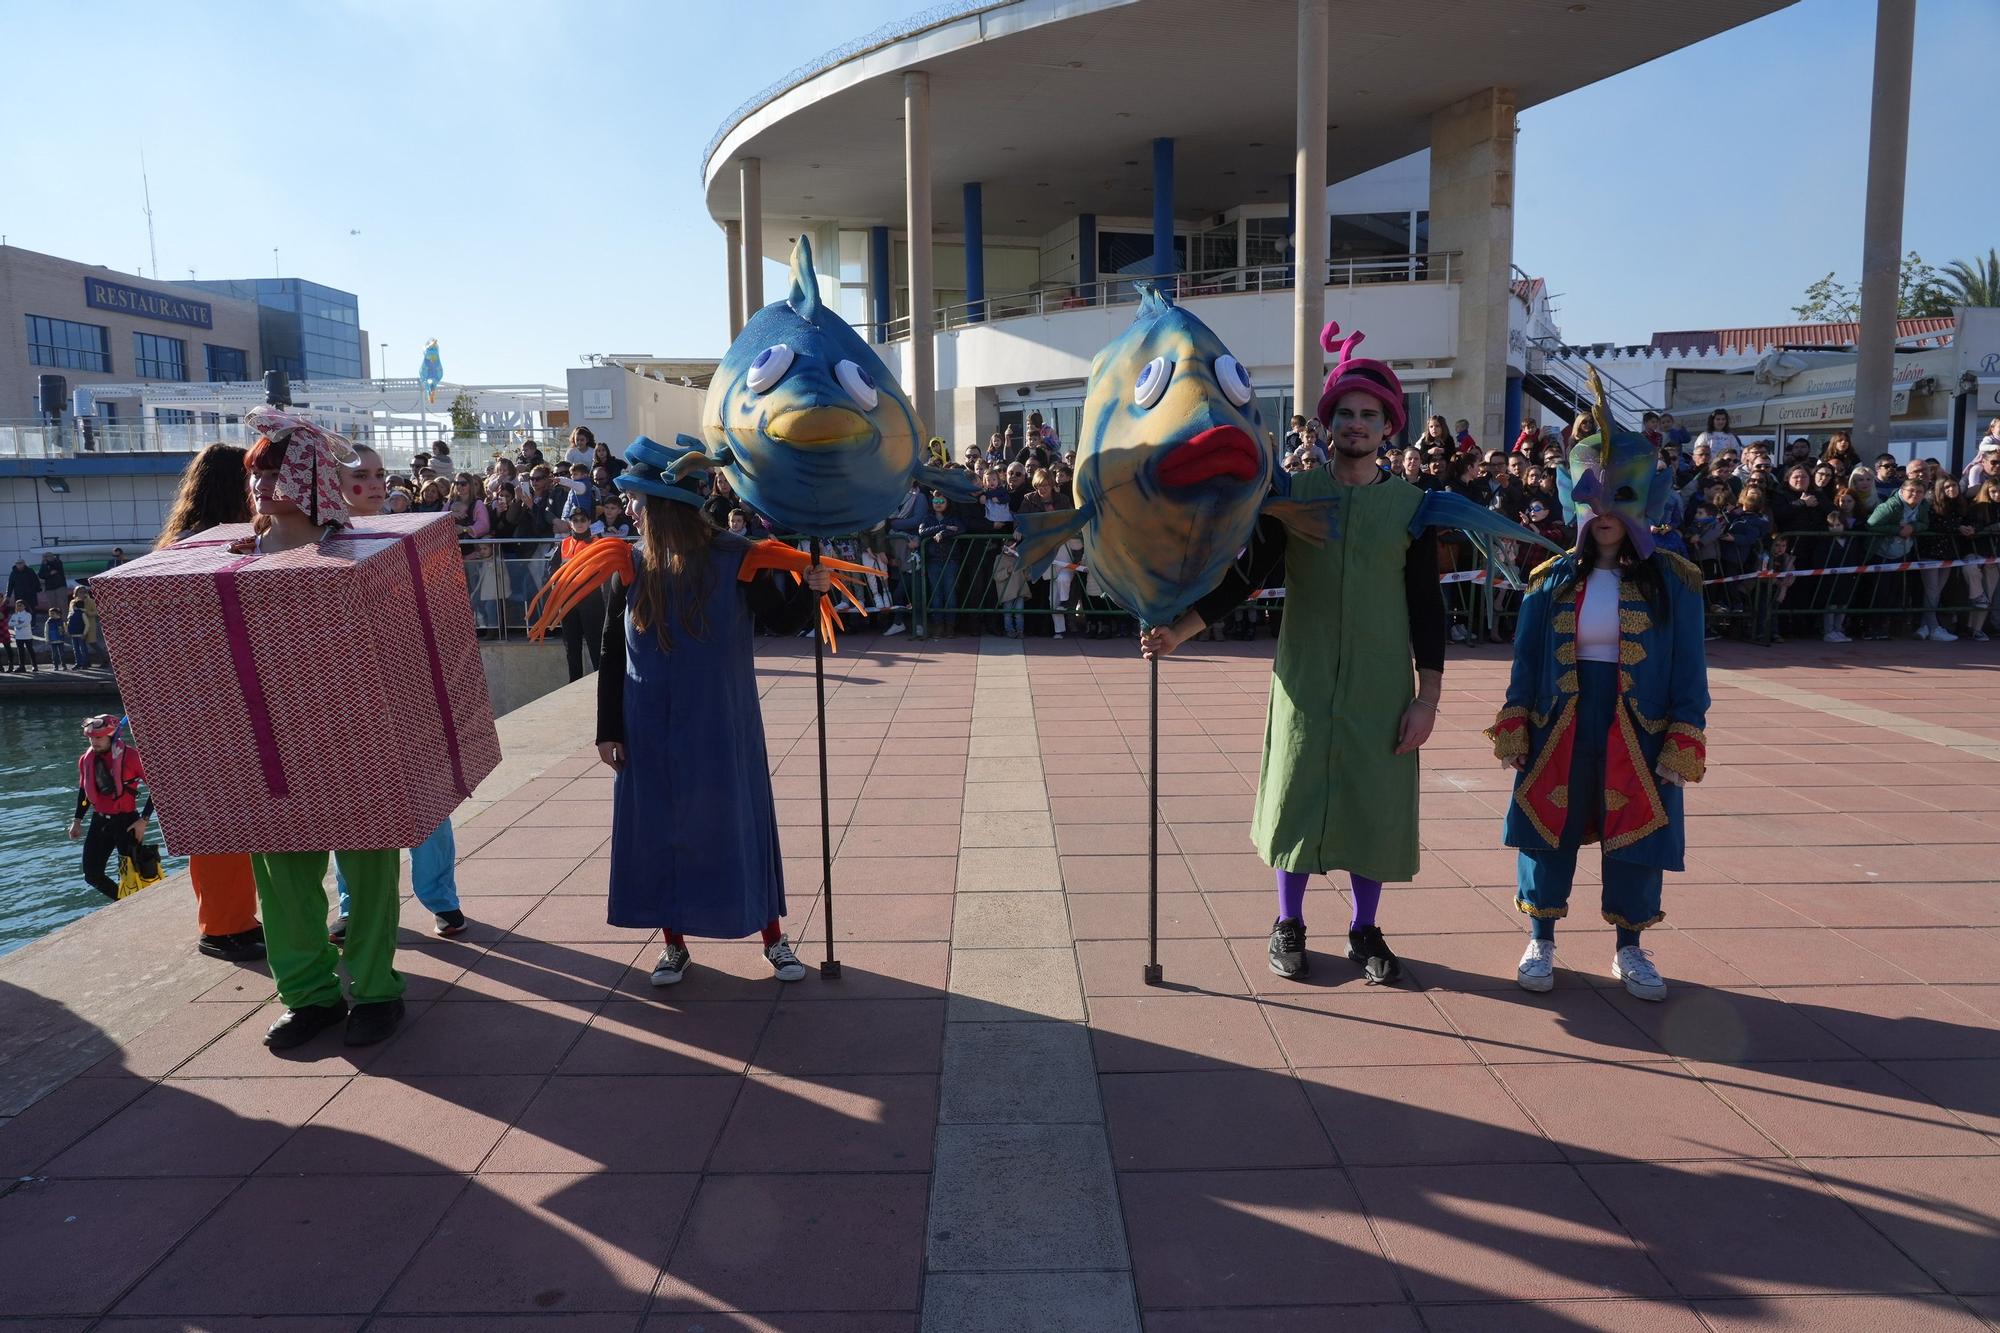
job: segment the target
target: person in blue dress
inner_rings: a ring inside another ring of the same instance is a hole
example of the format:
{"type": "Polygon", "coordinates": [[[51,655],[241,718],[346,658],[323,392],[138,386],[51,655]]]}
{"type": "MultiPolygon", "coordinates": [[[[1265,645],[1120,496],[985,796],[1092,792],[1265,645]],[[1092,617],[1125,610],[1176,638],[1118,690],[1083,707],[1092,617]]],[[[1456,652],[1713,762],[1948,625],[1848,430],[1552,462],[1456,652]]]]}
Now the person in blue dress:
{"type": "Polygon", "coordinates": [[[680,983],[692,962],[687,936],[732,939],[759,934],[777,979],[790,982],[806,975],[781,928],[786,906],[780,849],[755,671],[754,623],[788,635],[806,627],[831,580],[825,568],[800,569],[795,552],[718,530],[705,519],[692,474],[711,465],[696,451],[639,438],[626,452],[627,467],[615,480],[617,488],[641,499],[638,549],[628,560],[623,542],[598,543],[618,558],[604,625],[596,744],[602,761],[616,771],[608,920],[614,926],[660,929],[665,945],[650,978],[657,987],[680,983]]]}

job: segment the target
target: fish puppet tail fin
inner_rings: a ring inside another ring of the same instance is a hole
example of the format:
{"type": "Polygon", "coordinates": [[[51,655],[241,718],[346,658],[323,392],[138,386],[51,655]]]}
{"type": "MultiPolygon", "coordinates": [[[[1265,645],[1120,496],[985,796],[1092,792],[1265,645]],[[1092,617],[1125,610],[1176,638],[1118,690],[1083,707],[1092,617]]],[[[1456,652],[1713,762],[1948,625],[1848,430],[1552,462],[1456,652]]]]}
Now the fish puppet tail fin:
{"type": "Polygon", "coordinates": [[[1410,536],[1416,537],[1426,528],[1442,527],[1454,529],[1464,534],[1484,559],[1500,568],[1501,562],[1495,543],[1504,540],[1538,546],[1560,554],[1563,548],[1544,536],[1453,492],[1439,490],[1426,492],[1409,525],[1410,536]]]}
{"type": "MultiPolygon", "coordinates": [[[[838,576],[843,573],[867,576],[880,573],[868,566],[822,555],[817,563],[831,572],[832,582],[828,593],[820,595],[817,608],[819,628],[829,650],[837,651],[836,631],[842,626],[833,599],[842,597],[857,608],[862,604],[850,585],[838,576]]],[[[796,582],[802,582],[814,562],[812,554],[773,540],[755,543],[737,570],[739,581],[747,582],[759,573],[770,571],[790,574],[796,582]]]]}
{"type": "Polygon", "coordinates": [[[1022,533],[1019,553],[1023,573],[1032,579],[1044,577],[1062,548],[1087,526],[1092,511],[1087,508],[1072,510],[1057,510],[1019,515],[1013,520],[1022,533]]]}
{"type": "Polygon", "coordinates": [[[945,495],[950,499],[962,502],[969,502],[977,498],[979,493],[978,483],[971,473],[958,469],[924,465],[916,468],[916,478],[922,485],[945,495]]]}
{"type": "Polygon", "coordinates": [[[530,602],[527,611],[529,622],[528,635],[531,641],[539,641],[571,611],[615,577],[629,584],[635,576],[636,565],[631,546],[622,540],[612,538],[593,541],[573,558],[562,565],[530,602]]]}
{"type": "Polygon", "coordinates": [[[1310,500],[1293,499],[1290,493],[1290,474],[1281,471],[1276,474],[1271,492],[1260,507],[1259,514],[1274,517],[1284,525],[1288,533],[1316,548],[1339,536],[1340,505],[1337,497],[1326,497],[1310,500]]]}

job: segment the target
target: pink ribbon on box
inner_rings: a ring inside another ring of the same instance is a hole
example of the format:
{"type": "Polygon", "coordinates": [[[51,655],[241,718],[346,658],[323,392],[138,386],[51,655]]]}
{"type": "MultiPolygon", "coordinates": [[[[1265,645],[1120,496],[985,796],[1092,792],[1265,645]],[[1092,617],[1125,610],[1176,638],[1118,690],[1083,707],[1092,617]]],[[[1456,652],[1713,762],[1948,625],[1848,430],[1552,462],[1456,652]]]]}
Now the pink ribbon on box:
{"type": "MultiPolygon", "coordinates": [[[[254,651],[238,587],[238,572],[259,557],[245,554],[215,573],[226,642],[251,721],[252,731],[268,789],[274,797],[287,798],[289,790],[262,686],[255,666],[254,651]]],[[[461,748],[414,534],[343,532],[323,541],[395,541],[402,547],[413,581],[414,593],[434,697],[439,713],[456,790],[468,799],[473,794],[465,778],[461,748]]],[[[222,540],[177,542],[179,548],[230,545],[222,540]]]]}

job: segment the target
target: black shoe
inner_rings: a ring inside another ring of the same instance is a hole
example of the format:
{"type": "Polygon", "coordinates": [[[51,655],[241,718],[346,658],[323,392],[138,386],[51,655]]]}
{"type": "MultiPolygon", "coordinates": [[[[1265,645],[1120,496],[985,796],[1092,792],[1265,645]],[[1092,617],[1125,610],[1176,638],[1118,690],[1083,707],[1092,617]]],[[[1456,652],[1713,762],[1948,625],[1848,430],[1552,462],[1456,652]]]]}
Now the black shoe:
{"type": "Polygon", "coordinates": [[[1401,977],[1400,961],[1387,945],[1379,926],[1370,925],[1349,932],[1348,958],[1362,967],[1370,985],[1394,983],[1401,977]]]}
{"type": "Polygon", "coordinates": [[[1302,919],[1279,919],[1274,925],[1269,944],[1269,964],[1272,971],[1278,975],[1293,979],[1305,976],[1309,970],[1309,964],[1305,950],[1306,934],[1302,919]]]}
{"type": "Polygon", "coordinates": [[[247,932],[223,936],[202,935],[198,942],[198,951],[204,955],[232,962],[254,961],[266,957],[266,949],[262,939],[247,932]]]}
{"type": "Polygon", "coordinates": [[[288,1011],[268,1029],[263,1041],[266,1046],[275,1051],[291,1050],[303,1045],[319,1033],[347,1018],[348,1008],[345,1001],[338,1001],[288,1011]]]}
{"type": "Polygon", "coordinates": [[[350,1047],[359,1047],[377,1044],[385,1040],[397,1030],[405,1015],[405,1004],[400,998],[396,1000],[356,1004],[347,1017],[344,1044],[350,1047]]]}
{"type": "Polygon", "coordinates": [[[440,937],[449,938],[461,934],[467,927],[467,922],[462,910],[453,910],[434,914],[434,933],[440,937]]]}
{"type": "Polygon", "coordinates": [[[328,927],[328,938],[330,943],[338,947],[344,947],[347,933],[348,921],[346,917],[342,916],[334,920],[328,927]]]}

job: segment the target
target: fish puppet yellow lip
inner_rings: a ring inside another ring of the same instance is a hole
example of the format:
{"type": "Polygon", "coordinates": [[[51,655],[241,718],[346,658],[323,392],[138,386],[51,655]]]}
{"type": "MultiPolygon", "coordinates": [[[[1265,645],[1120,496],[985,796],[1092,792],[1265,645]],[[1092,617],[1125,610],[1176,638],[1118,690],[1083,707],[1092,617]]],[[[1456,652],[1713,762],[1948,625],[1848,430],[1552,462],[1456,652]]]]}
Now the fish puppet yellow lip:
{"type": "Polygon", "coordinates": [[[874,431],[868,419],[848,409],[840,407],[814,407],[781,412],[764,427],[764,434],[771,439],[796,446],[823,446],[853,443],[867,439],[874,431]]]}
{"type": "Polygon", "coordinates": [[[1247,433],[1237,427],[1224,425],[1211,428],[1173,446],[1161,457],[1157,466],[1157,477],[1161,484],[1170,487],[1194,485],[1225,476],[1238,481],[1254,481],[1263,471],[1264,463],[1255,443],[1247,433]]]}

